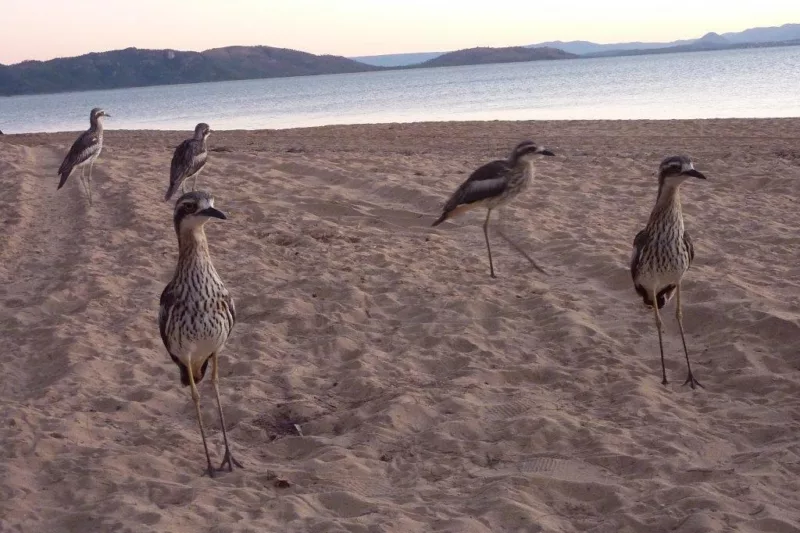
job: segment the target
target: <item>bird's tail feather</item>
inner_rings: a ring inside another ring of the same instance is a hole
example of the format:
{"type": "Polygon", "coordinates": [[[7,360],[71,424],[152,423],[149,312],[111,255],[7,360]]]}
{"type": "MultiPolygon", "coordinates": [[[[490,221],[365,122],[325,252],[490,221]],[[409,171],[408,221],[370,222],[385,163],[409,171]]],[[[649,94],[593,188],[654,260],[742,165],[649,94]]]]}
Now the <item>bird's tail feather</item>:
{"type": "Polygon", "coordinates": [[[165,202],[169,202],[177,190],[180,184],[180,183],[176,181],[177,182],[171,182],[169,187],[166,193],[164,198],[165,202]]]}
{"type": "MultiPolygon", "coordinates": [[[[173,361],[179,367],[181,384],[184,386],[190,386],[189,371],[187,366],[176,357],[174,355],[170,354],[173,361]]],[[[208,358],[201,367],[198,375],[194,376],[195,385],[199,384],[202,380],[205,374],[210,358],[208,358]]]]}
{"type": "Polygon", "coordinates": [[[444,212],[432,225],[432,227],[438,226],[440,224],[447,220],[449,216],[449,212],[444,212]]]}
{"type": "Polygon", "coordinates": [[[68,178],[71,172],[71,169],[67,170],[65,170],[58,172],[61,176],[60,181],[58,185],[57,190],[61,189],[64,185],[68,178]]]}

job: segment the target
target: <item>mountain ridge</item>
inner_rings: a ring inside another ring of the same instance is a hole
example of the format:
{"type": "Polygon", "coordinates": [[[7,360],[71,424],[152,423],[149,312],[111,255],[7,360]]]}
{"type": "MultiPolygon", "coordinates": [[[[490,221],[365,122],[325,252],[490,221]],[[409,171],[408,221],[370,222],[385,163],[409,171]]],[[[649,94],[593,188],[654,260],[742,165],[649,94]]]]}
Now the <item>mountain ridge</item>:
{"type": "MultiPolygon", "coordinates": [[[[566,52],[583,56],[595,56],[601,53],[606,56],[611,52],[636,51],[637,55],[647,50],[658,50],[671,47],[679,47],[691,45],[704,37],[697,39],[685,39],[666,42],[645,42],[639,41],[616,43],[596,43],[584,40],[566,41],[549,41],[526,45],[526,47],[551,47],[560,49],[566,52]]],[[[739,32],[729,32],[721,34],[710,32],[721,37],[732,45],[768,43],[776,43],[800,39],[800,24],[789,23],[779,26],[749,28],[739,32]]],[[[352,57],[351,59],[375,66],[405,66],[414,64],[418,57],[424,57],[424,62],[448,52],[418,52],[405,54],[402,53],[352,57]]]]}
{"type": "Polygon", "coordinates": [[[211,49],[200,52],[165,49],[158,50],[130,48],[41,61],[30,60],[11,65],[0,65],[0,96],[8,96],[193,83],[314,75],[370,72],[397,69],[426,68],[483,64],[704,51],[757,47],[800,45],[800,24],[786,24],[780,27],[752,28],[739,32],[720,34],[711,31],[698,39],[674,41],[670,43],[627,43],[607,45],[581,41],[543,43],[521,47],[477,47],[442,53],[422,53],[376,56],[389,58],[390,66],[379,66],[336,55],[317,55],[295,50],[266,46],[231,46],[211,49]],[[415,64],[402,64],[402,57],[414,57],[415,64]],[[640,48],[613,48],[635,44],[640,48]],[[753,40],[773,37],[766,41],[753,40]]]}
{"type": "Polygon", "coordinates": [[[407,68],[427,68],[489,64],[551,60],[571,59],[579,56],[565,52],[559,49],[550,47],[539,47],[535,48],[523,47],[501,47],[497,48],[487,47],[473,47],[443,54],[417,65],[413,65],[407,68]]]}
{"type": "Polygon", "coordinates": [[[314,54],[288,49],[265,46],[231,46],[211,49],[202,52],[129,48],[104,52],[96,52],[68,58],[58,58],[45,61],[30,60],[8,66],[0,64],[0,95],[4,96],[148,86],[325,74],[334,74],[376,71],[382,69],[339,56],[314,54]]]}

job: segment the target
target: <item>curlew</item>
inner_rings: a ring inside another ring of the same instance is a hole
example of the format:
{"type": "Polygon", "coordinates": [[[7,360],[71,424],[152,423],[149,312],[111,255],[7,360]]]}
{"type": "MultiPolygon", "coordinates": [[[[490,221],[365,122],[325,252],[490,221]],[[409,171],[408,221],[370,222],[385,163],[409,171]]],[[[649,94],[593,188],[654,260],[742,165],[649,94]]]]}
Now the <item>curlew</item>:
{"type": "Polygon", "coordinates": [[[670,156],[661,161],[658,173],[658,191],[656,201],[645,228],[635,236],[630,264],[631,273],[636,292],[641,296],[646,306],[653,308],[658,335],[662,368],[662,385],[668,385],[665,367],[660,310],[676,295],[676,316],[686,358],[688,373],[684,386],[689,383],[693,390],[696,386],[704,387],[693,377],[682,321],[681,281],[692,264],[695,255],[693,243],[688,232],[685,230],[680,199],[680,185],[689,178],[706,179],[705,175],[695,169],[692,160],[686,156],[670,156]]]}
{"type": "Polygon", "coordinates": [[[204,226],[210,218],[227,219],[226,215],[214,207],[214,198],[204,191],[194,191],[185,194],[177,200],[174,210],[174,228],[177,234],[179,254],[173,277],[164,290],[160,297],[159,326],[162,340],[172,360],[179,367],[182,386],[189,386],[205,451],[209,476],[213,477],[215,472],[227,466],[231,472],[234,466],[243,467],[231,454],[221,403],[218,382],[219,355],[230,335],[235,323],[235,310],[233,298],[225,287],[211,261],[204,226]],[[200,399],[197,386],[204,376],[210,361],[212,365],[211,382],[215,392],[225,448],[224,458],[218,470],[212,468],[200,408],[200,399]]]}
{"type": "MultiPolygon", "coordinates": [[[[508,159],[492,161],[478,168],[461,184],[444,205],[443,213],[431,226],[436,226],[447,220],[455,217],[477,207],[485,207],[487,212],[483,227],[490,267],[490,277],[495,278],[488,228],[492,210],[503,206],[527,188],[535,173],[533,161],[537,156],[554,156],[554,153],[528,140],[520,143],[513,149],[508,159]]],[[[520,253],[540,272],[545,273],[543,269],[519,246],[498,229],[498,234],[516,250],[520,253]]]]}
{"type": "Polygon", "coordinates": [[[177,146],[172,156],[170,171],[170,182],[164,199],[169,202],[180,185],[182,192],[185,192],[184,187],[185,180],[193,179],[192,190],[195,190],[198,175],[205,165],[207,160],[207,139],[212,131],[207,123],[198,123],[195,129],[193,138],[187,139],[177,146]]]}
{"type": "Polygon", "coordinates": [[[84,187],[90,205],[92,205],[92,199],[91,182],[93,165],[102,150],[103,144],[103,119],[110,116],[102,108],[93,108],[90,113],[90,128],[79,136],[75,141],[58,169],[60,180],[57,190],[62,188],[75,168],[80,169],[80,180],[84,187]],[[84,177],[85,167],[89,166],[88,177],[84,177]]]}

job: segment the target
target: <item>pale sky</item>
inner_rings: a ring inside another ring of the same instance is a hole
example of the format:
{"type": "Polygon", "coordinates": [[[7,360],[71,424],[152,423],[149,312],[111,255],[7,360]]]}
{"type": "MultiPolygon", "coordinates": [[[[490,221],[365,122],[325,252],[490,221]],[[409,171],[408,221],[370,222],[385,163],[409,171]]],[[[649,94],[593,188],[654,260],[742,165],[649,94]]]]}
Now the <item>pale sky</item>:
{"type": "Polygon", "coordinates": [[[446,51],[477,46],[514,46],[552,40],[588,40],[602,43],[632,41],[666,41],[699,37],[709,31],[723,32],[743,30],[750,27],[800,23],[800,0],[484,0],[480,2],[439,0],[0,0],[0,63],[9,64],[28,59],[48,59],[130,47],[187,50],[200,50],[231,45],[268,45],[312,52],[351,56],[392,53],[446,51]]]}

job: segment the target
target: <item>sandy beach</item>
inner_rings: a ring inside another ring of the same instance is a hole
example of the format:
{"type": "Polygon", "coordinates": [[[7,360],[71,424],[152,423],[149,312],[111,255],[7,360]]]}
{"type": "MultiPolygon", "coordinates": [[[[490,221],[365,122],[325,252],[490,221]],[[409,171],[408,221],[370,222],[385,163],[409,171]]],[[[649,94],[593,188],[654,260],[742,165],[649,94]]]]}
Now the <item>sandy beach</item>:
{"type": "MultiPolygon", "coordinates": [[[[276,131],[219,131],[209,138],[209,163],[198,181],[230,219],[207,224],[212,259],[236,301],[238,322],[221,360],[221,393],[233,449],[246,468],[208,479],[192,401],[158,336],[158,297],[173,273],[177,252],[171,204],[163,201],[172,150],[195,126],[182,131],[117,131],[108,119],[104,150],[94,167],[94,207],[84,201],[75,174],[59,192],[56,170],[77,133],[0,135],[0,328],[5,347],[0,357],[0,531],[21,533],[280,532],[430,533],[567,532],[619,533],[800,532],[800,215],[800,119],[600,122],[478,122],[342,126],[276,131]],[[693,367],[705,390],[682,387],[686,370],[672,302],[664,312],[668,386],[663,387],[654,318],[634,292],[628,269],[632,238],[644,226],[656,195],[658,163],[672,153],[688,153],[709,180],[684,184],[682,208],[698,254],[684,282],[684,321],[693,367]],[[537,163],[537,179],[504,213],[504,226],[549,273],[543,276],[498,238],[492,240],[497,279],[489,278],[479,210],[431,229],[447,197],[479,164],[505,155],[527,137],[557,153],[537,163]]],[[[210,382],[199,387],[214,463],[222,458],[222,440],[210,382]]]]}

